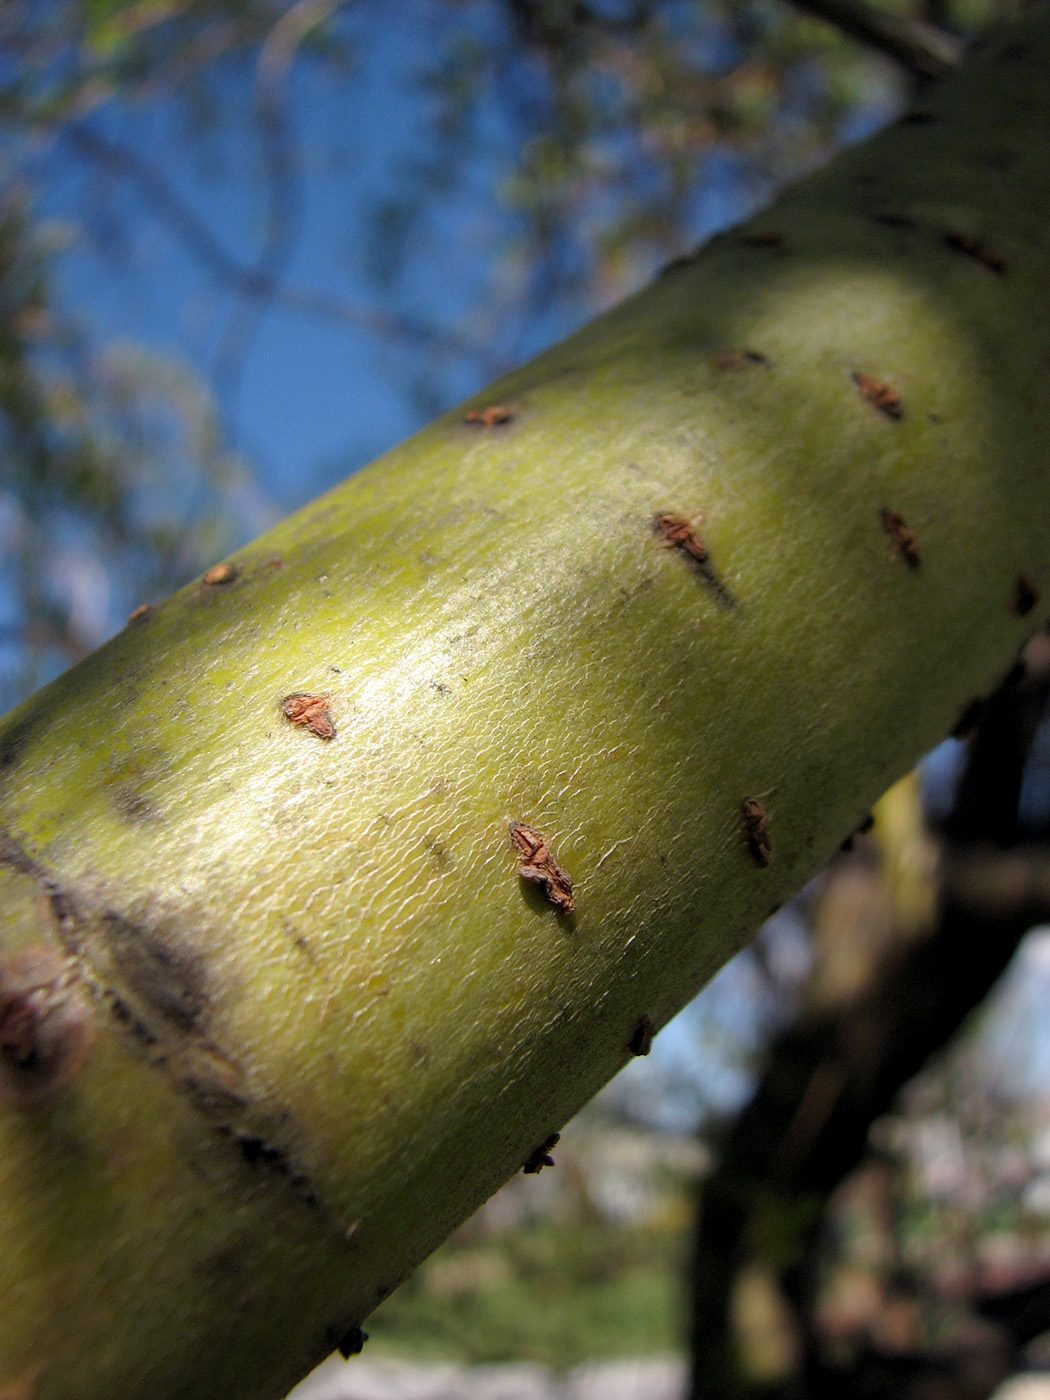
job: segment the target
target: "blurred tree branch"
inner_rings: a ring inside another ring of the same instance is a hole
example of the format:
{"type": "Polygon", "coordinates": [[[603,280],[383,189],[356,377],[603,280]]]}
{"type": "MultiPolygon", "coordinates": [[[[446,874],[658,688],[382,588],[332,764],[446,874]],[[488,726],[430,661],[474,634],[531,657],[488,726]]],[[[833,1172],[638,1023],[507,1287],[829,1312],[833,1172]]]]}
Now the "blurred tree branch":
{"type": "Polygon", "coordinates": [[[965,51],[965,44],[960,39],[932,23],[891,11],[863,0],[789,0],[796,8],[833,24],[845,34],[884,54],[898,63],[908,72],[921,79],[936,78],[959,63],[965,51]]]}
{"type": "MultiPolygon", "coordinates": [[[[77,150],[113,174],[134,183],[151,209],[160,217],[206,271],[237,296],[391,338],[408,340],[429,349],[441,349],[472,357],[482,357],[482,346],[451,332],[437,331],[433,326],[376,308],[362,307],[314,289],[282,286],[279,270],[288,257],[287,229],[275,218],[263,253],[257,262],[247,265],[236,258],[211,231],[207,224],[156,167],[126,145],[81,123],[64,129],[63,135],[77,150]]],[[[284,175],[278,175],[278,184],[283,183],[284,175]]]]}
{"type": "MultiPolygon", "coordinates": [[[[943,1046],[1000,977],[1027,930],[1050,917],[1050,860],[1045,831],[1022,831],[1018,821],[1018,797],[1036,727],[1050,700],[1050,639],[1044,631],[982,712],[952,810],[944,824],[937,921],[918,935],[902,924],[856,993],[816,997],[798,1020],[772,1043],[754,1097],[721,1142],[717,1169],[703,1182],[694,1266],[692,1400],[731,1400],[760,1395],[770,1400],[808,1400],[850,1392],[893,1400],[936,1394],[950,1400],[984,1396],[1018,1364],[1018,1349],[1050,1324],[1050,1289],[1020,1289],[1015,1298],[971,1297],[971,1308],[997,1325],[954,1354],[881,1353],[872,1341],[849,1366],[826,1355],[816,1317],[819,1257],[829,1199],[866,1153],[870,1126],[932,1054],[943,1046]],[[781,1299],[784,1355],[792,1358],[777,1381],[749,1376],[746,1340],[734,1329],[734,1296],[741,1279],[752,1269],[767,1271],[781,1299]]],[[[861,934],[841,926],[830,936],[855,940],[861,934]]]]}

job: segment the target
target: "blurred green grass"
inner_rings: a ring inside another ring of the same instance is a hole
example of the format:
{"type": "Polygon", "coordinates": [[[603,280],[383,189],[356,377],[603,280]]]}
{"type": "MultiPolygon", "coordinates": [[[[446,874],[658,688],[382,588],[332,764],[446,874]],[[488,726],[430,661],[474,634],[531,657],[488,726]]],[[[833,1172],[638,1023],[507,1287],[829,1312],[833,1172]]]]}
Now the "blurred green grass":
{"type": "Polygon", "coordinates": [[[688,1160],[669,1160],[665,1141],[636,1133],[607,1136],[591,1131],[568,1133],[556,1152],[558,1166],[539,1177],[517,1177],[424,1264],[368,1319],[369,1354],[481,1364],[530,1361],[561,1370],[592,1358],[684,1353],[686,1305],[685,1269],[690,1249],[694,1171],[688,1160]]]}

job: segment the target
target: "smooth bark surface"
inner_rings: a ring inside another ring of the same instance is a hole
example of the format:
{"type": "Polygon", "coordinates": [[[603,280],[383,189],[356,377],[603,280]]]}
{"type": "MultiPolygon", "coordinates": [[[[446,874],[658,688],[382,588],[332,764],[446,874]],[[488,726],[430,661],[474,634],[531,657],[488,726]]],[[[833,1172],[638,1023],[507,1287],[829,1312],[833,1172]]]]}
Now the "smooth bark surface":
{"type": "Polygon", "coordinates": [[[474,421],[458,410],[157,608],[9,717],[0,733],[3,980],[0,984],[0,1394],[44,1400],[268,1400],[354,1331],[373,1306],[623,1064],[646,1016],[658,1029],[840,842],[873,800],[1001,676],[1041,613],[1028,599],[1050,585],[1050,479],[1045,438],[1050,392],[1050,29],[1044,10],[990,43],[917,112],[476,401],[474,421]],[[539,878],[510,824],[534,833],[573,888],[539,878]],[[747,798],[764,811],[764,830],[743,818],[747,798]]]}

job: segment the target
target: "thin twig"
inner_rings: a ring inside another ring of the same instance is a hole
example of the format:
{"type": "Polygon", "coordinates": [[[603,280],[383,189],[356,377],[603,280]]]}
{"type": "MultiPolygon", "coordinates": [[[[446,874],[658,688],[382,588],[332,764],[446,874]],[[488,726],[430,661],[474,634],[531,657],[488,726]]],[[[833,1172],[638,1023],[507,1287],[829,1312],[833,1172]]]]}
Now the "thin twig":
{"type": "Polygon", "coordinates": [[[257,65],[257,79],[261,90],[276,85],[283,85],[299,48],[309,34],[323,24],[346,4],[348,0],[299,0],[277,20],[262,46],[257,65]]]}
{"type": "Polygon", "coordinates": [[[234,426],[239,384],[243,368],[268,307],[278,300],[300,239],[304,209],[301,169],[288,103],[288,80],[298,50],[309,34],[327,21],[346,0],[299,0],[277,20],[262,46],[256,68],[256,116],[263,151],[268,194],[265,230],[260,251],[248,270],[253,283],[273,289],[265,296],[238,299],[214,356],[215,378],[226,407],[230,437],[236,436],[234,426]]]}
{"type": "MultiPolygon", "coordinates": [[[[260,251],[249,267],[253,283],[270,287],[270,294],[250,299],[237,297],[214,356],[214,376],[220,400],[225,406],[228,436],[235,440],[238,391],[244,366],[269,305],[278,297],[298,245],[303,219],[303,197],[299,155],[287,103],[287,81],[295,53],[295,39],[292,35],[272,52],[273,32],[263,48],[257,71],[256,107],[257,127],[263,151],[267,196],[264,230],[260,251]]],[[[287,20],[304,7],[299,4],[283,17],[287,20]]],[[[294,31],[300,38],[308,31],[301,28],[294,31]]]]}
{"type": "Polygon", "coordinates": [[[82,124],[65,127],[62,134],[78,151],[98,165],[134,183],[143,198],[194,258],[210,275],[238,296],[268,301],[294,313],[310,315],[345,327],[352,326],[381,336],[413,342],[425,348],[485,361],[486,347],[454,332],[438,330],[423,322],[375,308],[355,304],[315,289],[278,286],[269,275],[239,261],[212,232],[206,223],[155,167],[129,148],[82,124]]]}

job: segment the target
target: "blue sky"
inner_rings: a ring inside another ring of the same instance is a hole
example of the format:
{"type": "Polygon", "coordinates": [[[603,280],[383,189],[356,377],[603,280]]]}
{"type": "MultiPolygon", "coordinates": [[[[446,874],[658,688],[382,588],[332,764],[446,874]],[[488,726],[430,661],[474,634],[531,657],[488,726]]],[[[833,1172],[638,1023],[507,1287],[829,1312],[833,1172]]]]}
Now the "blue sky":
{"type": "MultiPolygon", "coordinates": [[[[384,252],[376,213],[389,199],[404,200],[423,157],[436,151],[435,101],[416,80],[448,43],[451,12],[462,43],[477,40],[497,50],[504,23],[500,6],[407,0],[402,6],[349,6],[337,20],[356,46],[358,61],[333,71],[307,61],[293,73],[287,104],[302,159],[302,211],[286,286],[316,292],[352,306],[432,320],[480,343],[479,356],[445,356],[440,375],[427,377],[407,343],[271,305],[262,316],[234,388],[220,380],[217,386],[229,426],[280,511],[288,510],[403,437],[431,413],[472,391],[498,368],[528,357],[599,308],[596,299],[537,303],[526,271],[514,265],[514,218],[500,196],[520,157],[522,137],[510,114],[529,108],[528,69],[512,96],[482,88],[470,158],[457,163],[407,243],[404,278],[384,287],[369,274],[384,252]]],[[[107,177],[67,144],[42,153],[42,208],[62,224],[104,234],[77,240],[61,262],[65,298],[102,337],[140,341],[212,375],[234,302],[163,220],[150,211],[134,179],[107,177]]],[[[204,139],[188,134],[179,110],[170,104],[107,105],[87,121],[96,134],[122,143],[160,176],[230,254],[248,264],[259,247],[265,209],[260,200],[261,149],[249,119],[255,74],[246,70],[227,76],[223,119],[204,139]]],[[[689,244],[743,217],[759,192],[735,156],[715,149],[697,157],[699,182],[687,214],[689,244]]],[[[854,140],[886,117],[885,92],[857,114],[842,135],[854,140]]],[[[705,40],[714,54],[724,42],[715,28],[705,40]]]]}

